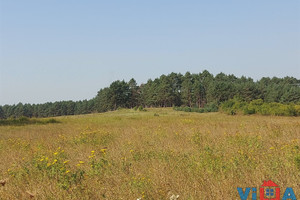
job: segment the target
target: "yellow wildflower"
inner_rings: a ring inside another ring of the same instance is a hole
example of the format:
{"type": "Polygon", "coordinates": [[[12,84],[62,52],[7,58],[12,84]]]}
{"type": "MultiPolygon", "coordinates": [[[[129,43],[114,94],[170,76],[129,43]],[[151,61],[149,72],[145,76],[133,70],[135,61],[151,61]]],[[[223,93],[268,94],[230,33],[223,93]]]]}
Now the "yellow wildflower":
{"type": "Polygon", "coordinates": [[[63,162],[65,163],[63,164],[67,164],[69,161],[69,160],[67,160],[63,162]]]}
{"type": "Polygon", "coordinates": [[[104,148],[100,150],[103,154],[105,154],[107,149],[104,148]]]}

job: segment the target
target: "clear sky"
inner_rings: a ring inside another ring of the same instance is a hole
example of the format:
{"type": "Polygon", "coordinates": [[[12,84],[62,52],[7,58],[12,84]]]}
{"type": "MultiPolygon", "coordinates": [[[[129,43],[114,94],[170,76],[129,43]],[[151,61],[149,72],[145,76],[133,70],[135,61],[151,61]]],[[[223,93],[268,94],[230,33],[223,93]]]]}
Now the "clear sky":
{"type": "Polygon", "coordinates": [[[0,0],[0,105],[19,103],[43,103],[48,101],[75,100],[89,99],[95,96],[99,88],[108,87],[113,80],[128,80],[133,77],[139,83],[173,72],[187,72],[197,73],[206,69],[215,75],[220,72],[259,79],[264,76],[276,77],[293,76],[300,79],[300,0],[259,0],[243,1],[239,0],[193,1],[161,0],[142,1],[138,0],[133,1],[69,0],[25,0],[0,0]]]}

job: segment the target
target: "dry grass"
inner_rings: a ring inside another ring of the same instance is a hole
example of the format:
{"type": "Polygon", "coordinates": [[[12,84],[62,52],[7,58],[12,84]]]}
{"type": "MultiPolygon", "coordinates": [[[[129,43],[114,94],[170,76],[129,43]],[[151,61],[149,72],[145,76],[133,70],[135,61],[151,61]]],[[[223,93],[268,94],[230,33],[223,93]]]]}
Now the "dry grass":
{"type": "Polygon", "coordinates": [[[237,187],[259,187],[263,181],[271,179],[282,187],[293,187],[295,194],[300,195],[300,118],[290,117],[248,116],[228,116],[220,113],[200,114],[179,112],[168,109],[150,109],[146,112],[127,110],[98,114],[55,118],[63,123],[53,124],[17,126],[0,126],[0,179],[6,182],[0,185],[0,199],[138,199],[169,199],[178,195],[180,199],[198,200],[203,199],[238,199],[237,187]]]}

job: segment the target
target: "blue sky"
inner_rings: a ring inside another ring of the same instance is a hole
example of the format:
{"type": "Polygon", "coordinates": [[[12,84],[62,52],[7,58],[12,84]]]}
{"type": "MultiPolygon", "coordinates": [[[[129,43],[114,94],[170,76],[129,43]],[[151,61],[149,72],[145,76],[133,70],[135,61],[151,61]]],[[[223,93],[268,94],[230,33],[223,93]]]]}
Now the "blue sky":
{"type": "Polygon", "coordinates": [[[197,73],[206,69],[214,74],[222,72],[239,76],[243,75],[257,79],[265,76],[274,77],[294,76],[300,80],[300,1],[296,0],[283,1],[271,0],[260,1],[256,0],[250,1],[229,0],[225,1],[155,1],[104,1],[48,0],[42,1],[0,0],[0,105],[19,103],[41,103],[49,101],[72,100],[80,100],[93,98],[99,89],[108,86],[113,80],[135,78],[139,83],[173,72],[187,72],[197,73]]]}

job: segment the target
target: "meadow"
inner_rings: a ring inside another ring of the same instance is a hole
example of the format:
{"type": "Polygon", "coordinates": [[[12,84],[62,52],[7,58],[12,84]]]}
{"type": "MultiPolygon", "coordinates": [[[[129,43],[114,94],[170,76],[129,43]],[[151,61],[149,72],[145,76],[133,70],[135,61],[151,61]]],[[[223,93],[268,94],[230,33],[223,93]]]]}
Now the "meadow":
{"type": "Polygon", "coordinates": [[[282,188],[291,187],[299,199],[300,192],[300,117],[265,116],[255,115],[228,115],[221,113],[191,113],[175,111],[171,108],[153,108],[146,111],[137,111],[130,109],[125,109],[106,113],[57,117],[53,118],[60,123],[13,125],[0,125],[0,199],[122,199],[126,200],[147,199],[175,199],[179,195],[178,199],[189,200],[214,199],[239,199],[237,187],[258,187],[266,180],[272,180],[282,188]]]}

